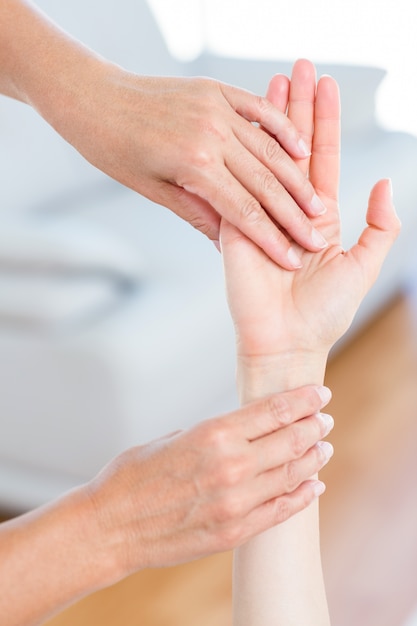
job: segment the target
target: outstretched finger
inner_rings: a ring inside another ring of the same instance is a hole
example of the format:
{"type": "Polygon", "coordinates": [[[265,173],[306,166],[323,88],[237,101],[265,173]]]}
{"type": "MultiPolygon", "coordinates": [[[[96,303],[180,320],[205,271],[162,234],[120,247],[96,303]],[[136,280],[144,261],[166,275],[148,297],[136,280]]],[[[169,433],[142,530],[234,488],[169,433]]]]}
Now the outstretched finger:
{"type": "Polygon", "coordinates": [[[243,524],[244,528],[242,534],[242,543],[251,537],[259,534],[285,521],[297,513],[308,507],[314,501],[325,491],[325,486],[321,481],[315,480],[307,480],[297,487],[293,492],[271,499],[257,507],[248,514],[243,524]]]}
{"type": "Polygon", "coordinates": [[[246,440],[253,441],[275,432],[299,420],[317,413],[330,401],[331,393],[327,387],[309,385],[290,391],[272,395],[248,405],[236,412],[229,415],[231,427],[238,430],[246,440]]]}
{"type": "Polygon", "coordinates": [[[329,76],[324,76],[318,81],[316,99],[314,123],[314,133],[310,166],[310,179],[315,189],[327,207],[332,206],[336,211],[338,200],[340,157],[340,102],[339,89],[336,81],[329,76]]]}
{"type": "MultiPolygon", "coordinates": [[[[314,117],[316,90],[316,73],[314,65],[310,61],[303,59],[299,59],[294,65],[292,72],[289,95],[288,116],[297,129],[309,150],[312,150],[312,145],[314,126],[314,117]]],[[[297,161],[298,165],[303,173],[307,176],[309,171],[310,159],[302,159],[297,161]]]]}

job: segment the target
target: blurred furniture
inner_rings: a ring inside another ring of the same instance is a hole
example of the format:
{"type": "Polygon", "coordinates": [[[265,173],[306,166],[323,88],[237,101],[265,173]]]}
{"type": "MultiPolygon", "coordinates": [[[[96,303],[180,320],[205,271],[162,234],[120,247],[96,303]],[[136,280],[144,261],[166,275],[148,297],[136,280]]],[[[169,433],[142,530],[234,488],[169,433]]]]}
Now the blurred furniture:
{"type": "MultiPolygon", "coordinates": [[[[34,112],[22,104],[0,98],[0,167],[4,175],[0,192],[0,379],[3,383],[0,398],[0,505],[21,509],[35,506],[92,476],[109,459],[123,449],[234,407],[234,338],[224,295],[221,259],[213,245],[174,215],[113,181],[87,163],[34,112]]],[[[417,139],[403,133],[390,133],[379,127],[374,116],[374,96],[385,71],[374,67],[318,66],[319,73],[330,73],[340,81],[343,109],[343,147],[341,191],[342,217],[346,247],[356,240],[364,225],[364,214],[370,188],[377,179],[389,175],[393,180],[397,206],[404,231],[371,295],[365,300],[352,332],[358,329],[400,287],[413,250],[413,233],[416,226],[417,181],[405,164],[417,158],[417,139]]],[[[291,72],[290,63],[221,58],[206,52],[193,62],[178,62],[170,56],[146,2],[138,0],[57,2],[42,0],[37,3],[70,32],[112,60],[136,72],[159,75],[208,75],[263,94],[270,77],[277,72],[291,72]]]]}

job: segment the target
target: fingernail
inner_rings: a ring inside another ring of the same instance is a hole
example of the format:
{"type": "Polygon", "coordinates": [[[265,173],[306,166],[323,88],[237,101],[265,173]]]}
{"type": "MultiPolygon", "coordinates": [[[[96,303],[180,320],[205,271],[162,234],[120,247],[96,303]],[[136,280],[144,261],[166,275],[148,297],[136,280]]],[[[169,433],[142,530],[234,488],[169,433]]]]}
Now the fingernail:
{"type": "Polygon", "coordinates": [[[393,190],[392,179],[390,178],[386,179],[388,180],[389,190],[391,198],[392,200],[393,196],[393,190]]]}
{"type": "Polygon", "coordinates": [[[334,449],[331,443],[326,441],[321,441],[317,443],[317,444],[322,451],[324,458],[326,462],[332,457],[334,453],[334,449]]]}
{"type": "Polygon", "coordinates": [[[313,491],[314,493],[317,497],[323,494],[326,489],[326,487],[324,483],[320,481],[318,481],[314,483],[313,487],[313,491]]]}
{"type": "Polygon", "coordinates": [[[298,142],[298,147],[301,153],[306,157],[311,156],[311,152],[306,144],[303,139],[300,139],[298,142]]]}
{"type": "Polygon", "coordinates": [[[321,405],[323,406],[327,405],[330,400],[332,396],[331,390],[328,387],[324,386],[321,386],[317,387],[317,392],[323,404],[321,405]]]}
{"type": "Polygon", "coordinates": [[[326,213],[327,209],[317,194],[314,194],[310,204],[313,214],[317,216],[326,213]]]}
{"type": "Polygon", "coordinates": [[[328,247],[328,243],[325,239],[320,232],[313,228],[312,233],[312,241],[315,247],[322,249],[328,247]]]}
{"type": "Polygon", "coordinates": [[[213,244],[220,253],[221,253],[221,249],[220,242],[216,240],[213,240],[212,242],[213,244]]]}
{"type": "Polygon", "coordinates": [[[295,269],[301,268],[302,264],[301,259],[296,251],[293,247],[290,247],[287,253],[288,259],[290,263],[293,267],[295,269]]]}
{"type": "Polygon", "coordinates": [[[322,422],[324,424],[325,430],[324,436],[326,435],[333,429],[334,425],[334,420],[332,416],[327,414],[322,413],[318,413],[317,416],[322,422]]]}

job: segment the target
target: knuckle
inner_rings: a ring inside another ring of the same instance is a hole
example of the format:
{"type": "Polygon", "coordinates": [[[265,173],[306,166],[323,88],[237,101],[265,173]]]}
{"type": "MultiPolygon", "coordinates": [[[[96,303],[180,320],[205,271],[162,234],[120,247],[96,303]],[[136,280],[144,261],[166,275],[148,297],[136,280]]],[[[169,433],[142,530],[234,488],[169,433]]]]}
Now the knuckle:
{"type": "Polygon", "coordinates": [[[241,205],[240,210],[241,218],[245,224],[257,224],[263,219],[264,212],[261,206],[257,200],[252,196],[251,196],[241,205]]]}
{"type": "Polygon", "coordinates": [[[276,500],[275,505],[274,517],[276,523],[281,523],[287,520],[291,516],[291,512],[288,500],[285,498],[280,498],[276,500]]]}
{"type": "Polygon", "coordinates": [[[219,499],[216,507],[215,516],[216,522],[220,524],[228,524],[233,521],[241,517],[242,513],[242,506],[241,499],[236,496],[236,495],[229,494],[224,496],[219,499]]]}
{"type": "Polygon", "coordinates": [[[257,111],[259,119],[263,119],[266,116],[270,114],[272,107],[271,103],[269,101],[266,97],[258,95],[254,95],[255,101],[254,99],[254,104],[257,111]]]}
{"type": "Polygon", "coordinates": [[[226,551],[234,548],[238,546],[242,543],[244,538],[242,529],[240,524],[230,524],[219,531],[218,535],[219,551],[226,551]]]}
{"type": "Polygon", "coordinates": [[[187,217],[187,220],[191,226],[202,233],[203,235],[208,236],[212,233],[212,226],[206,221],[202,215],[195,214],[197,215],[192,215],[187,217]]]}
{"type": "Polygon", "coordinates": [[[266,162],[271,163],[279,163],[283,161],[287,160],[288,156],[281,146],[276,140],[271,137],[267,137],[263,145],[263,157],[266,162]]]}
{"type": "MultiPolygon", "coordinates": [[[[202,143],[195,143],[190,151],[188,156],[188,160],[190,167],[194,170],[206,170],[212,168],[216,160],[213,155],[211,151],[207,149],[207,145],[203,145],[203,141],[202,143]]],[[[203,135],[207,130],[207,126],[203,131],[203,135]]]]}
{"type": "Polygon", "coordinates": [[[283,395],[270,396],[270,397],[266,399],[266,411],[271,417],[273,421],[274,426],[275,430],[288,425],[293,421],[293,417],[291,407],[289,402],[287,398],[283,395]]]}
{"type": "Polygon", "coordinates": [[[234,487],[242,482],[246,478],[250,471],[250,467],[248,462],[243,458],[233,458],[224,465],[221,470],[222,480],[222,484],[226,487],[234,487]]]}
{"type": "Polygon", "coordinates": [[[202,432],[203,445],[212,450],[215,454],[218,453],[223,454],[225,449],[228,445],[229,441],[229,432],[225,425],[219,422],[221,420],[210,420],[205,423],[205,427],[202,432]]]}
{"type": "Polygon", "coordinates": [[[296,458],[298,458],[303,455],[307,448],[306,438],[305,434],[304,429],[301,424],[297,423],[290,430],[290,436],[291,438],[290,443],[290,447],[292,452],[296,458]]]}
{"type": "Polygon", "coordinates": [[[290,460],[284,467],[284,488],[285,492],[289,493],[293,491],[297,487],[299,483],[297,467],[296,462],[290,460]]]}
{"type": "Polygon", "coordinates": [[[274,175],[268,170],[263,170],[257,177],[257,187],[260,191],[263,196],[267,196],[276,195],[280,190],[280,186],[277,181],[274,175]]]}

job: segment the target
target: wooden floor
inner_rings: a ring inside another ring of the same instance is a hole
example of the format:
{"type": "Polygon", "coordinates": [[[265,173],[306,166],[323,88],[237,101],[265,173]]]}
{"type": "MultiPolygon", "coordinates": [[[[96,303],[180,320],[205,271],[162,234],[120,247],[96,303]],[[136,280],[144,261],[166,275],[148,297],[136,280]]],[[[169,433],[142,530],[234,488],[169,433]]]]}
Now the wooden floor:
{"type": "Polygon", "coordinates": [[[329,487],[321,505],[323,558],[333,626],[402,626],[407,616],[417,605],[417,326],[416,289],[407,296],[399,297],[390,307],[368,330],[333,361],[328,369],[327,382],[334,394],[331,410],[337,423],[331,437],[336,451],[334,460],[320,475],[329,487]]]}
{"type": "MultiPolygon", "coordinates": [[[[328,487],[321,504],[323,557],[333,626],[403,626],[407,616],[417,604],[417,315],[411,297],[401,294],[371,326],[333,358],[328,368],[327,383],[334,391],[330,410],[337,423],[330,439],[335,447],[335,457],[321,475],[328,487]]],[[[231,554],[224,554],[176,568],[139,573],[114,587],[89,597],[49,622],[47,626],[231,626],[231,554]]]]}

